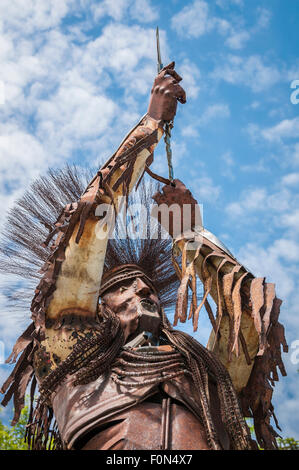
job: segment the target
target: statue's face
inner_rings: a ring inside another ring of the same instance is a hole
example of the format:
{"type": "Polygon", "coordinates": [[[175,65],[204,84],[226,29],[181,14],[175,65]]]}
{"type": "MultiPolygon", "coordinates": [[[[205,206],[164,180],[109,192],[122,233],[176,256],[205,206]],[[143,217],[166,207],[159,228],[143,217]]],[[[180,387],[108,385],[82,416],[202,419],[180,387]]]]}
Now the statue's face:
{"type": "MultiPolygon", "coordinates": [[[[140,328],[140,323],[143,316],[142,312],[149,312],[151,316],[147,316],[148,320],[147,324],[152,324],[152,329],[157,330],[157,319],[160,324],[160,302],[159,298],[152,288],[141,278],[136,278],[123,281],[112,288],[102,296],[102,301],[120,317],[121,325],[125,335],[125,342],[131,336],[133,337],[140,328]]],[[[151,331],[154,333],[157,331],[151,331]]]]}

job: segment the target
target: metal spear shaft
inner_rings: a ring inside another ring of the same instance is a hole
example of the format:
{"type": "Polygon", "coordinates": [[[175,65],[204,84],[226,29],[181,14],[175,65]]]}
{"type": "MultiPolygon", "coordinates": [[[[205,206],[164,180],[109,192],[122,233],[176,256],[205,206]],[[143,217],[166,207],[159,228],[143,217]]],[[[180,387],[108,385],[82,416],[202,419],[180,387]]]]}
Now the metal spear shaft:
{"type": "MultiPolygon", "coordinates": [[[[170,121],[165,123],[164,128],[164,139],[166,147],[166,152],[168,164],[169,176],[169,180],[173,182],[174,176],[174,175],[172,163],[172,157],[171,140],[170,142],[171,136],[171,130],[173,127],[173,121],[170,121]]],[[[159,29],[157,26],[156,30],[156,34],[157,54],[157,70],[158,74],[159,74],[163,67],[163,66],[161,58],[160,46],[159,35],[159,29]]]]}

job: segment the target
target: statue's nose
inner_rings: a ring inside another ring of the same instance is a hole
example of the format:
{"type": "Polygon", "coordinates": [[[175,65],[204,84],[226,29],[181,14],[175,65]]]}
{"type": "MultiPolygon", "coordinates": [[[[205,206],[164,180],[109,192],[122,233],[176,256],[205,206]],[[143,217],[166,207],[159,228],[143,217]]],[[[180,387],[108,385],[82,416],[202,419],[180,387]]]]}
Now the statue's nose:
{"type": "Polygon", "coordinates": [[[146,296],[150,294],[151,293],[151,289],[141,278],[137,278],[136,293],[140,296],[146,296]]]}

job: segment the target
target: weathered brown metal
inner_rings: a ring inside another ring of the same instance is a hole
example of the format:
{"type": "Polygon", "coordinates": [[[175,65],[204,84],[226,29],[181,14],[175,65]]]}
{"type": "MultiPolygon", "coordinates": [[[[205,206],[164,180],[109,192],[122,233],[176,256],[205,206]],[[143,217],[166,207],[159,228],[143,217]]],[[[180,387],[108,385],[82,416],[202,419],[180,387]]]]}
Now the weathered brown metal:
{"type": "MultiPolygon", "coordinates": [[[[254,449],[244,416],[254,416],[258,441],[266,448],[275,448],[275,434],[269,423],[273,413],[271,384],[278,378],[277,366],[285,376],[281,355],[281,345],[286,349],[283,328],[278,322],[280,302],[276,297],[274,286],[257,279],[228,252],[210,238],[202,236],[199,243],[189,250],[191,243],[196,241],[196,213],[198,205],[190,192],[178,179],[153,197],[157,203],[192,205],[192,215],[188,235],[180,232],[174,244],[181,253],[181,267],[176,260],[173,266],[180,278],[174,322],[191,319],[196,330],[200,308],[206,306],[214,331],[211,341],[213,353],[184,333],[172,329],[160,304],[157,286],[143,268],[127,263],[105,274],[101,293],[99,285],[94,294],[102,295],[102,304],[94,309],[79,305],[65,306],[50,316],[49,309],[61,277],[62,267],[69,255],[71,242],[76,245],[89,243],[97,219],[94,214],[95,206],[102,201],[116,204],[116,196],[128,196],[132,186],[133,177],[139,179],[161,135],[163,123],[174,118],[178,101],[185,102],[185,93],[179,84],[181,78],[174,70],[174,64],[170,64],[155,79],[147,115],[91,181],[78,202],[69,204],[64,208],[46,242],[55,237],[51,247],[52,252],[42,269],[42,276],[31,305],[33,323],[19,339],[10,358],[14,360],[22,353],[13,372],[2,388],[5,405],[14,395],[17,420],[24,401],[26,387],[32,377],[39,382],[40,397],[35,410],[31,410],[28,438],[32,448],[44,448],[50,440],[50,423],[54,412],[58,446],[70,449],[254,449]],[[243,355],[247,375],[242,387],[235,389],[229,374],[231,363],[243,355]],[[148,330],[161,345],[143,343],[141,348],[130,348],[131,341],[148,330]],[[196,301],[196,274],[204,285],[204,297],[199,306],[196,301]],[[209,294],[217,304],[216,320],[208,302],[209,294]],[[58,337],[64,356],[60,357],[53,345],[58,337]],[[191,287],[192,307],[188,312],[188,294],[191,287]],[[136,170],[135,166],[141,154],[143,163],[136,170]],[[147,312],[144,302],[153,308],[147,312]]],[[[172,224],[169,232],[176,237],[172,224]]]]}
{"type": "MultiPolygon", "coordinates": [[[[80,447],[81,450],[157,450],[161,449],[161,429],[162,425],[161,420],[161,405],[157,403],[153,403],[146,401],[136,406],[131,410],[120,413],[115,420],[103,426],[103,430],[94,436],[80,447]]],[[[208,450],[209,448],[205,438],[203,427],[190,411],[178,404],[172,402],[171,409],[171,432],[168,438],[168,449],[208,450]],[[186,429],[192,430],[192,432],[186,433],[186,429]]],[[[162,449],[165,449],[164,443],[162,449]]]]}

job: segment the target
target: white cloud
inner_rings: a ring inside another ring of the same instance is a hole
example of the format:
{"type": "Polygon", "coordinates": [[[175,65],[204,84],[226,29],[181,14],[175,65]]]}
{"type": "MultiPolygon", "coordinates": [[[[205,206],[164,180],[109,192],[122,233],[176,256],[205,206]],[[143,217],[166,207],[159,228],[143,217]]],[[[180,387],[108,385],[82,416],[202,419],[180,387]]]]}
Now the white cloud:
{"type": "MultiPolygon", "coordinates": [[[[87,58],[82,57],[82,62],[88,64],[88,60],[93,67],[94,73],[97,69],[101,72],[105,68],[109,73],[113,73],[113,77],[116,81],[117,85],[123,88],[129,88],[130,91],[135,90],[136,80],[142,75],[144,84],[147,85],[145,92],[149,92],[150,86],[155,73],[156,57],[155,42],[154,44],[155,33],[154,29],[145,29],[137,25],[131,27],[120,24],[113,23],[107,25],[102,31],[101,35],[93,41],[88,44],[86,51],[87,58]],[[105,57],[105,61],[99,60],[100,56],[105,57]],[[142,74],[139,73],[142,66],[142,74]],[[144,63],[147,59],[148,63],[144,63]],[[151,68],[145,66],[150,66],[151,68]]],[[[162,31],[160,32],[161,46],[164,50],[165,36],[162,31]]]]}
{"type": "Polygon", "coordinates": [[[91,7],[95,21],[97,21],[101,18],[107,16],[111,17],[114,21],[122,21],[124,17],[129,15],[134,19],[140,22],[148,23],[158,19],[158,15],[157,8],[153,7],[150,0],[104,0],[100,3],[92,4],[91,7]]]}
{"type": "Polygon", "coordinates": [[[208,106],[203,112],[201,116],[197,121],[198,126],[199,125],[205,125],[217,119],[222,118],[226,118],[230,116],[230,109],[228,105],[223,103],[218,103],[220,104],[216,104],[208,106]]]}
{"type": "MultiPolygon", "coordinates": [[[[172,156],[174,169],[178,169],[179,168],[182,161],[186,155],[187,151],[187,146],[185,142],[183,141],[178,140],[174,140],[171,142],[172,152],[172,156]]],[[[165,163],[166,161],[166,152],[164,157],[165,163]]],[[[163,149],[163,144],[162,147],[163,149]]]]}
{"type": "Polygon", "coordinates": [[[248,165],[242,165],[239,167],[242,172],[253,173],[258,174],[256,173],[260,173],[269,172],[270,170],[269,165],[266,158],[262,158],[255,162],[248,165]]]}
{"type": "Polygon", "coordinates": [[[1,126],[0,147],[1,158],[0,163],[1,179],[7,183],[12,181],[16,181],[20,182],[21,178],[26,183],[27,178],[37,176],[38,172],[45,167],[47,154],[38,140],[31,135],[17,128],[13,129],[9,127],[1,126]]]}
{"type": "Polygon", "coordinates": [[[182,36],[189,38],[197,38],[214,30],[215,30],[220,34],[226,34],[230,28],[230,24],[226,19],[214,16],[210,14],[208,2],[201,0],[195,0],[194,2],[186,6],[172,17],[171,22],[171,26],[182,36]]]}
{"type": "MultiPolygon", "coordinates": [[[[294,118],[292,119],[285,119],[269,127],[264,127],[260,124],[253,123],[249,123],[244,130],[248,135],[253,144],[259,148],[263,148],[266,152],[265,156],[261,158],[259,162],[249,165],[242,166],[241,169],[245,171],[255,171],[255,167],[259,171],[270,171],[271,169],[270,163],[273,162],[281,167],[283,171],[291,168],[298,169],[299,165],[299,143],[297,142],[299,134],[299,118],[294,118]]],[[[291,184],[295,185],[295,175],[287,177],[283,182],[284,185],[291,184]]]]}
{"type": "Polygon", "coordinates": [[[244,213],[244,209],[242,205],[238,202],[232,202],[226,206],[225,211],[229,217],[234,218],[238,218],[238,217],[243,215],[244,213]]]}
{"type": "Polygon", "coordinates": [[[263,29],[267,28],[269,26],[270,20],[272,16],[272,12],[268,9],[264,7],[258,7],[257,12],[258,18],[256,28],[256,30],[263,29]]]}
{"type": "Polygon", "coordinates": [[[38,0],[14,0],[14,2],[7,0],[1,0],[0,5],[0,16],[4,25],[4,30],[8,29],[15,37],[19,35],[29,35],[38,30],[41,31],[58,26],[68,11],[71,6],[75,6],[76,2],[73,0],[49,0],[46,2],[42,2],[38,0]]]}
{"type": "Polygon", "coordinates": [[[109,0],[104,0],[99,3],[92,5],[92,9],[94,17],[96,21],[103,17],[108,15],[116,21],[121,21],[123,16],[127,10],[130,4],[130,0],[115,0],[112,2],[109,0]]]}
{"type": "Polygon", "coordinates": [[[261,206],[265,201],[267,193],[265,189],[263,188],[258,188],[250,191],[245,195],[243,203],[246,210],[256,210],[261,208],[261,206]]]}
{"type": "Polygon", "coordinates": [[[251,34],[247,31],[233,31],[231,35],[227,38],[226,43],[231,49],[241,49],[243,48],[245,43],[249,40],[251,34]]]}
{"type": "Polygon", "coordinates": [[[244,4],[244,0],[216,0],[216,4],[222,8],[227,8],[231,6],[232,4],[234,5],[243,6],[244,4]]]}
{"type": "Polygon", "coordinates": [[[263,188],[252,188],[254,189],[247,190],[243,192],[238,202],[234,202],[227,205],[225,211],[229,217],[235,218],[239,218],[241,216],[245,216],[251,211],[264,210],[266,204],[267,196],[267,191],[263,188]]]}
{"type": "MultiPolygon", "coordinates": [[[[31,180],[37,177],[41,172],[45,171],[51,159],[39,141],[33,136],[17,127],[11,126],[0,126],[0,152],[1,156],[0,163],[0,206],[2,210],[8,210],[16,199],[22,195],[25,187],[29,184],[31,180]]],[[[1,226],[3,222],[3,212],[0,221],[1,226]]]]}
{"type": "MultiPolygon", "coordinates": [[[[106,97],[93,94],[82,88],[76,87],[65,87],[61,86],[58,90],[57,94],[53,96],[51,100],[44,101],[40,100],[37,112],[37,116],[39,123],[37,132],[41,139],[46,138],[56,144],[64,141],[73,142],[74,147],[81,139],[95,138],[103,133],[111,124],[116,112],[117,107],[113,101],[106,97]]],[[[67,149],[63,148],[62,153],[67,149]]],[[[61,149],[56,149],[60,153],[61,149]]]]}
{"type": "Polygon", "coordinates": [[[265,129],[260,132],[263,138],[271,142],[280,141],[285,138],[299,138],[299,117],[291,119],[286,119],[280,122],[274,126],[265,129]]]}
{"type": "Polygon", "coordinates": [[[265,29],[269,26],[271,16],[272,16],[271,12],[267,9],[263,7],[258,7],[256,12],[257,16],[256,23],[252,26],[245,29],[241,29],[239,25],[232,25],[230,29],[230,33],[228,39],[227,37],[226,43],[229,47],[236,50],[238,49],[242,49],[251,37],[256,37],[258,33],[265,29]]]}
{"type": "Polygon", "coordinates": [[[186,60],[179,67],[178,73],[183,77],[182,87],[183,86],[186,92],[187,100],[197,98],[200,90],[199,82],[200,80],[200,71],[196,65],[196,64],[186,60]]]}
{"type": "Polygon", "coordinates": [[[183,137],[198,137],[198,131],[195,126],[191,125],[187,125],[182,129],[181,133],[183,137]]]}
{"type": "Polygon", "coordinates": [[[215,184],[211,178],[206,176],[202,176],[201,178],[197,178],[192,181],[192,189],[194,193],[195,198],[197,199],[199,203],[215,203],[219,197],[221,192],[221,187],[215,184]]]}
{"type": "MultiPolygon", "coordinates": [[[[183,7],[184,8],[173,16],[171,22],[172,28],[176,30],[181,36],[188,38],[196,38],[215,31],[221,35],[227,36],[225,44],[232,49],[242,49],[251,37],[255,36],[269,25],[271,15],[270,11],[265,8],[257,7],[257,18],[256,23],[252,26],[244,28],[240,23],[240,17],[236,18],[231,14],[228,21],[223,16],[219,17],[210,12],[209,3],[203,0],[194,0],[193,2],[183,7]]],[[[243,0],[232,0],[228,2],[219,0],[215,3],[222,8],[229,7],[229,3],[233,3],[243,7],[243,0]]]]}
{"type": "Polygon", "coordinates": [[[131,7],[131,14],[133,19],[146,23],[152,22],[158,19],[159,15],[158,16],[157,6],[152,6],[150,1],[148,0],[135,0],[135,1],[131,7]]]}
{"type": "Polygon", "coordinates": [[[225,63],[216,66],[216,67],[212,73],[212,78],[225,81],[232,84],[249,87],[254,92],[261,92],[272,86],[281,79],[281,73],[274,65],[265,65],[261,57],[257,55],[253,55],[247,58],[234,55],[230,55],[225,59],[225,63]]]}
{"type": "Polygon", "coordinates": [[[289,229],[293,232],[298,233],[299,231],[299,209],[295,209],[291,211],[282,215],[280,219],[280,224],[284,227],[288,228],[289,229]]]}
{"type": "Polygon", "coordinates": [[[294,165],[299,165],[299,143],[295,143],[295,144],[292,150],[292,156],[291,160],[294,165]]]}
{"type": "Polygon", "coordinates": [[[252,109],[257,109],[259,108],[261,104],[260,102],[255,100],[255,101],[252,102],[249,107],[252,109]]]}
{"type": "MultiPolygon", "coordinates": [[[[292,268],[284,261],[291,259],[287,257],[288,253],[288,250],[294,248],[294,241],[282,240],[278,239],[273,242],[273,244],[265,248],[261,247],[259,244],[249,243],[242,247],[237,256],[238,260],[244,264],[255,277],[266,277],[267,282],[274,282],[276,285],[277,296],[283,299],[287,298],[294,290],[296,285],[292,268]]],[[[299,247],[296,243],[296,249],[298,254],[299,247]]]]}
{"type": "Polygon", "coordinates": [[[196,38],[209,32],[215,27],[215,23],[214,19],[209,16],[209,8],[207,2],[200,0],[196,0],[191,4],[186,6],[179,12],[172,17],[171,22],[172,27],[180,34],[184,36],[196,38]]]}
{"type": "Polygon", "coordinates": [[[234,169],[235,164],[231,151],[227,151],[221,156],[221,160],[222,160],[224,164],[224,168],[222,168],[221,173],[223,176],[232,180],[236,179],[235,178],[235,176],[233,172],[233,167],[234,169]]]}
{"type": "Polygon", "coordinates": [[[288,186],[298,186],[299,184],[299,173],[290,173],[286,175],[282,178],[282,184],[288,186]]]}
{"type": "Polygon", "coordinates": [[[237,202],[232,202],[226,206],[225,211],[228,216],[233,219],[240,219],[242,217],[248,220],[248,224],[252,221],[252,217],[258,213],[264,213],[266,217],[272,219],[271,221],[272,227],[284,225],[285,226],[292,225],[294,222],[293,212],[296,207],[297,199],[293,193],[287,188],[280,185],[272,193],[263,187],[249,188],[245,189],[240,195],[237,202]]]}
{"type": "Polygon", "coordinates": [[[0,81],[0,106],[5,104],[5,86],[3,81],[0,81]]]}
{"type": "Polygon", "coordinates": [[[229,151],[228,151],[224,153],[221,158],[225,162],[227,166],[234,166],[234,163],[235,165],[232,155],[233,154],[229,151]]]}
{"type": "Polygon", "coordinates": [[[250,139],[253,143],[255,143],[259,141],[261,137],[261,129],[257,124],[253,123],[249,123],[244,130],[248,135],[250,139]]]}
{"type": "Polygon", "coordinates": [[[292,262],[298,262],[299,260],[299,244],[294,240],[282,238],[277,240],[276,240],[273,245],[273,251],[277,252],[279,257],[283,258],[285,261],[292,262]]]}

